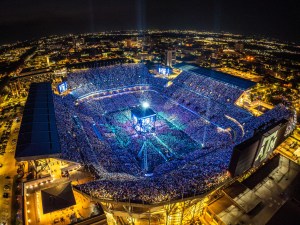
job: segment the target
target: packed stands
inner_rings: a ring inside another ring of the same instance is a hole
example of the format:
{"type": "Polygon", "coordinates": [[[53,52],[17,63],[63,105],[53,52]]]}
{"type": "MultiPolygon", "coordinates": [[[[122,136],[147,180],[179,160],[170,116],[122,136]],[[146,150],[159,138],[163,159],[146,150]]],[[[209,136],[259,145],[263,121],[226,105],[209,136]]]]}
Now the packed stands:
{"type": "Polygon", "coordinates": [[[242,86],[236,85],[237,80],[226,83],[226,79],[220,80],[213,76],[203,75],[194,71],[184,71],[174,80],[172,85],[166,87],[167,80],[153,77],[143,64],[125,64],[91,69],[75,73],[69,74],[68,83],[72,93],[66,96],[54,96],[57,124],[60,140],[62,158],[78,162],[82,164],[96,175],[95,181],[77,186],[80,190],[99,198],[121,201],[125,201],[151,203],[181,198],[187,196],[205,193],[228,178],[227,171],[232,152],[233,146],[252,136],[256,129],[273,121],[288,117],[290,112],[282,105],[257,118],[234,104],[235,100],[241,95],[247,86],[247,82],[242,82],[242,86]],[[150,134],[145,137],[139,136],[132,127],[130,115],[130,110],[144,101],[148,101],[151,107],[157,114],[156,129],[155,134],[150,134]],[[143,160],[138,155],[145,139],[148,141],[148,160],[153,176],[145,178],[141,164],[143,160]]]}

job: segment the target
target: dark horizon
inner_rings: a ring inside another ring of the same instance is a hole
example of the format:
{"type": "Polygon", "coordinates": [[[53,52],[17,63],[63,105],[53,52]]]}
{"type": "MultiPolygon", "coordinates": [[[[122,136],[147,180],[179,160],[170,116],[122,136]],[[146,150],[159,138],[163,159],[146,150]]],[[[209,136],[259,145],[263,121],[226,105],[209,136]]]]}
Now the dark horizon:
{"type": "Polygon", "coordinates": [[[173,29],[184,30],[193,30],[215,32],[227,32],[236,34],[261,36],[299,43],[300,33],[298,28],[300,20],[299,9],[297,2],[292,0],[282,1],[276,1],[267,0],[263,2],[256,0],[249,2],[245,2],[234,0],[228,1],[216,0],[198,3],[200,1],[192,0],[188,1],[170,0],[161,1],[157,0],[129,0],[125,1],[119,0],[97,2],[93,0],[85,1],[79,0],[67,1],[61,1],[55,0],[44,2],[32,0],[17,1],[3,0],[0,4],[0,28],[2,32],[0,39],[1,44],[11,43],[53,35],[80,34],[105,31],[116,30],[158,29],[163,30],[173,29]]]}

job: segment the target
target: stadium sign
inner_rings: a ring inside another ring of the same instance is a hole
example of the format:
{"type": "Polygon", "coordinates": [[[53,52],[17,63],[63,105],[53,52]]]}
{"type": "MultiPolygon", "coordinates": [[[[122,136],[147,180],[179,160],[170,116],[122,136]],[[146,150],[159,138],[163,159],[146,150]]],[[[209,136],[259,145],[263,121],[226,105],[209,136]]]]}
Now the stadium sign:
{"type": "Polygon", "coordinates": [[[283,119],[283,120],[279,121],[266,130],[262,132],[258,132],[255,136],[235,146],[232,155],[231,160],[229,166],[229,171],[232,177],[241,175],[252,167],[255,167],[266,161],[271,154],[276,148],[278,146],[285,140],[287,136],[285,136],[286,131],[289,124],[287,120],[283,119]]]}
{"type": "Polygon", "coordinates": [[[260,162],[264,161],[273,150],[274,150],[277,139],[278,130],[274,132],[274,133],[269,136],[264,138],[262,142],[261,148],[258,151],[258,153],[255,159],[255,162],[260,162]]]}

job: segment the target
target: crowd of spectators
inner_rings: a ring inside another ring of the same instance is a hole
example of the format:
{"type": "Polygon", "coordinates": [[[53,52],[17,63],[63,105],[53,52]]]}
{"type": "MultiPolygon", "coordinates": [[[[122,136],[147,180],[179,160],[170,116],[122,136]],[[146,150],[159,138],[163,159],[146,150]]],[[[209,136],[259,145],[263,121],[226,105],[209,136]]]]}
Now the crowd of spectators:
{"type": "Polygon", "coordinates": [[[184,71],[173,81],[174,83],[193,91],[199,94],[207,96],[219,102],[233,104],[241,95],[244,91],[244,90],[230,84],[215,80],[212,78],[196,73],[184,71]]]}
{"type": "Polygon", "coordinates": [[[106,90],[110,89],[119,88],[130,86],[136,86],[134,85],[144,84],[148,83],[147,79],[149,72],[146,67],[142,64],[123,64],[119,65],[111,66],[95,68],[79,72],[68,74],[68,83],[69,87],[72,91],[72,93],[76,98],[84,94],[93,92],[104,89],[106,90]]]}
{"type": "Polygon", "coordinates": [[[57,125],[60,136],[62,151],[62,158],[78,162],[92,170],[97,180],[75,187],[96,197],[124,201],[152,203],[170,200],[203,193],[208,191],[228,178],[227,170],[234,145],[252,136],[258,127],[267,126],[270,122],[288,117],[288,111],[281,104],[258,118],[232,104],[241,93],[240,89],[212,79],[191,73],[184,72],[175,79],[172,85],[164,88],[165,82],[160,79],[156,81],[143,64],[128,64],[101,68],[70,74],[67,81],[73,93],[66,96],[54,96],[57,125]],[[155,135],[148,135],[147,139],[150,143],[148,160],[153,177],[145,177],[142,165],[144,159],[138,156],[145,139],[139,136],[132,127],[130,110],[139,105],[144,101],[148,101],[151,107],[157,114],[156,130],[155,135]],[[77,98],[90,93],[114,89],[117,91],[105,91],[106,95],[97,96],[97,98],[89,98],[75,105],[77,98]],[[149,89],[124,89],[138,85],[149,85],[149,89]]]}

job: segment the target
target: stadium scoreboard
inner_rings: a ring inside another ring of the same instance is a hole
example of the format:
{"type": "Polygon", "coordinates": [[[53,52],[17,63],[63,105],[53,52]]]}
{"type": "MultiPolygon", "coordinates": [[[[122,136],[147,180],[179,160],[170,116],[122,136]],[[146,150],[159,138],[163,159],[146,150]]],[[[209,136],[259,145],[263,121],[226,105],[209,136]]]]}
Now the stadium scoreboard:
{"type": "Polygon", "coordinates": [[[58,89],[57,87],[59,94],[61,94],[67,91],[68,87],[67,82],[65,81],[63,82],[59,84],[58,85],[58,89]]]}
{"type": "Polygon", "coordinates": [[[284,134],[287,127],[287,123],[283,123],[285,124],[280,124],[268,130],[268,131],[263,134],[255,157],[254,160],[253,166],[258,166],[262,163],[267,160],[268,156],[283,142],[285,138],[284,134]]]}
{"type": "Polygon", "coordinates": [[[232,177],[238,176],[242,174],[246,171],[253,167],[257,167],[266,161],[274,150],[284,141],[287,136],[285,131],[287,130],[288,121],[284,119],[274,124],[266,130],[258,133],[251,138],[234,147],[229,166],[229,171],[232,177]]]}
{"type": "Polygon", "coordinates": [[[171,73],[170,68],[166,67],[159,67],[158,70],[159,74],[165,75],[169,75],[171,73]]]}

